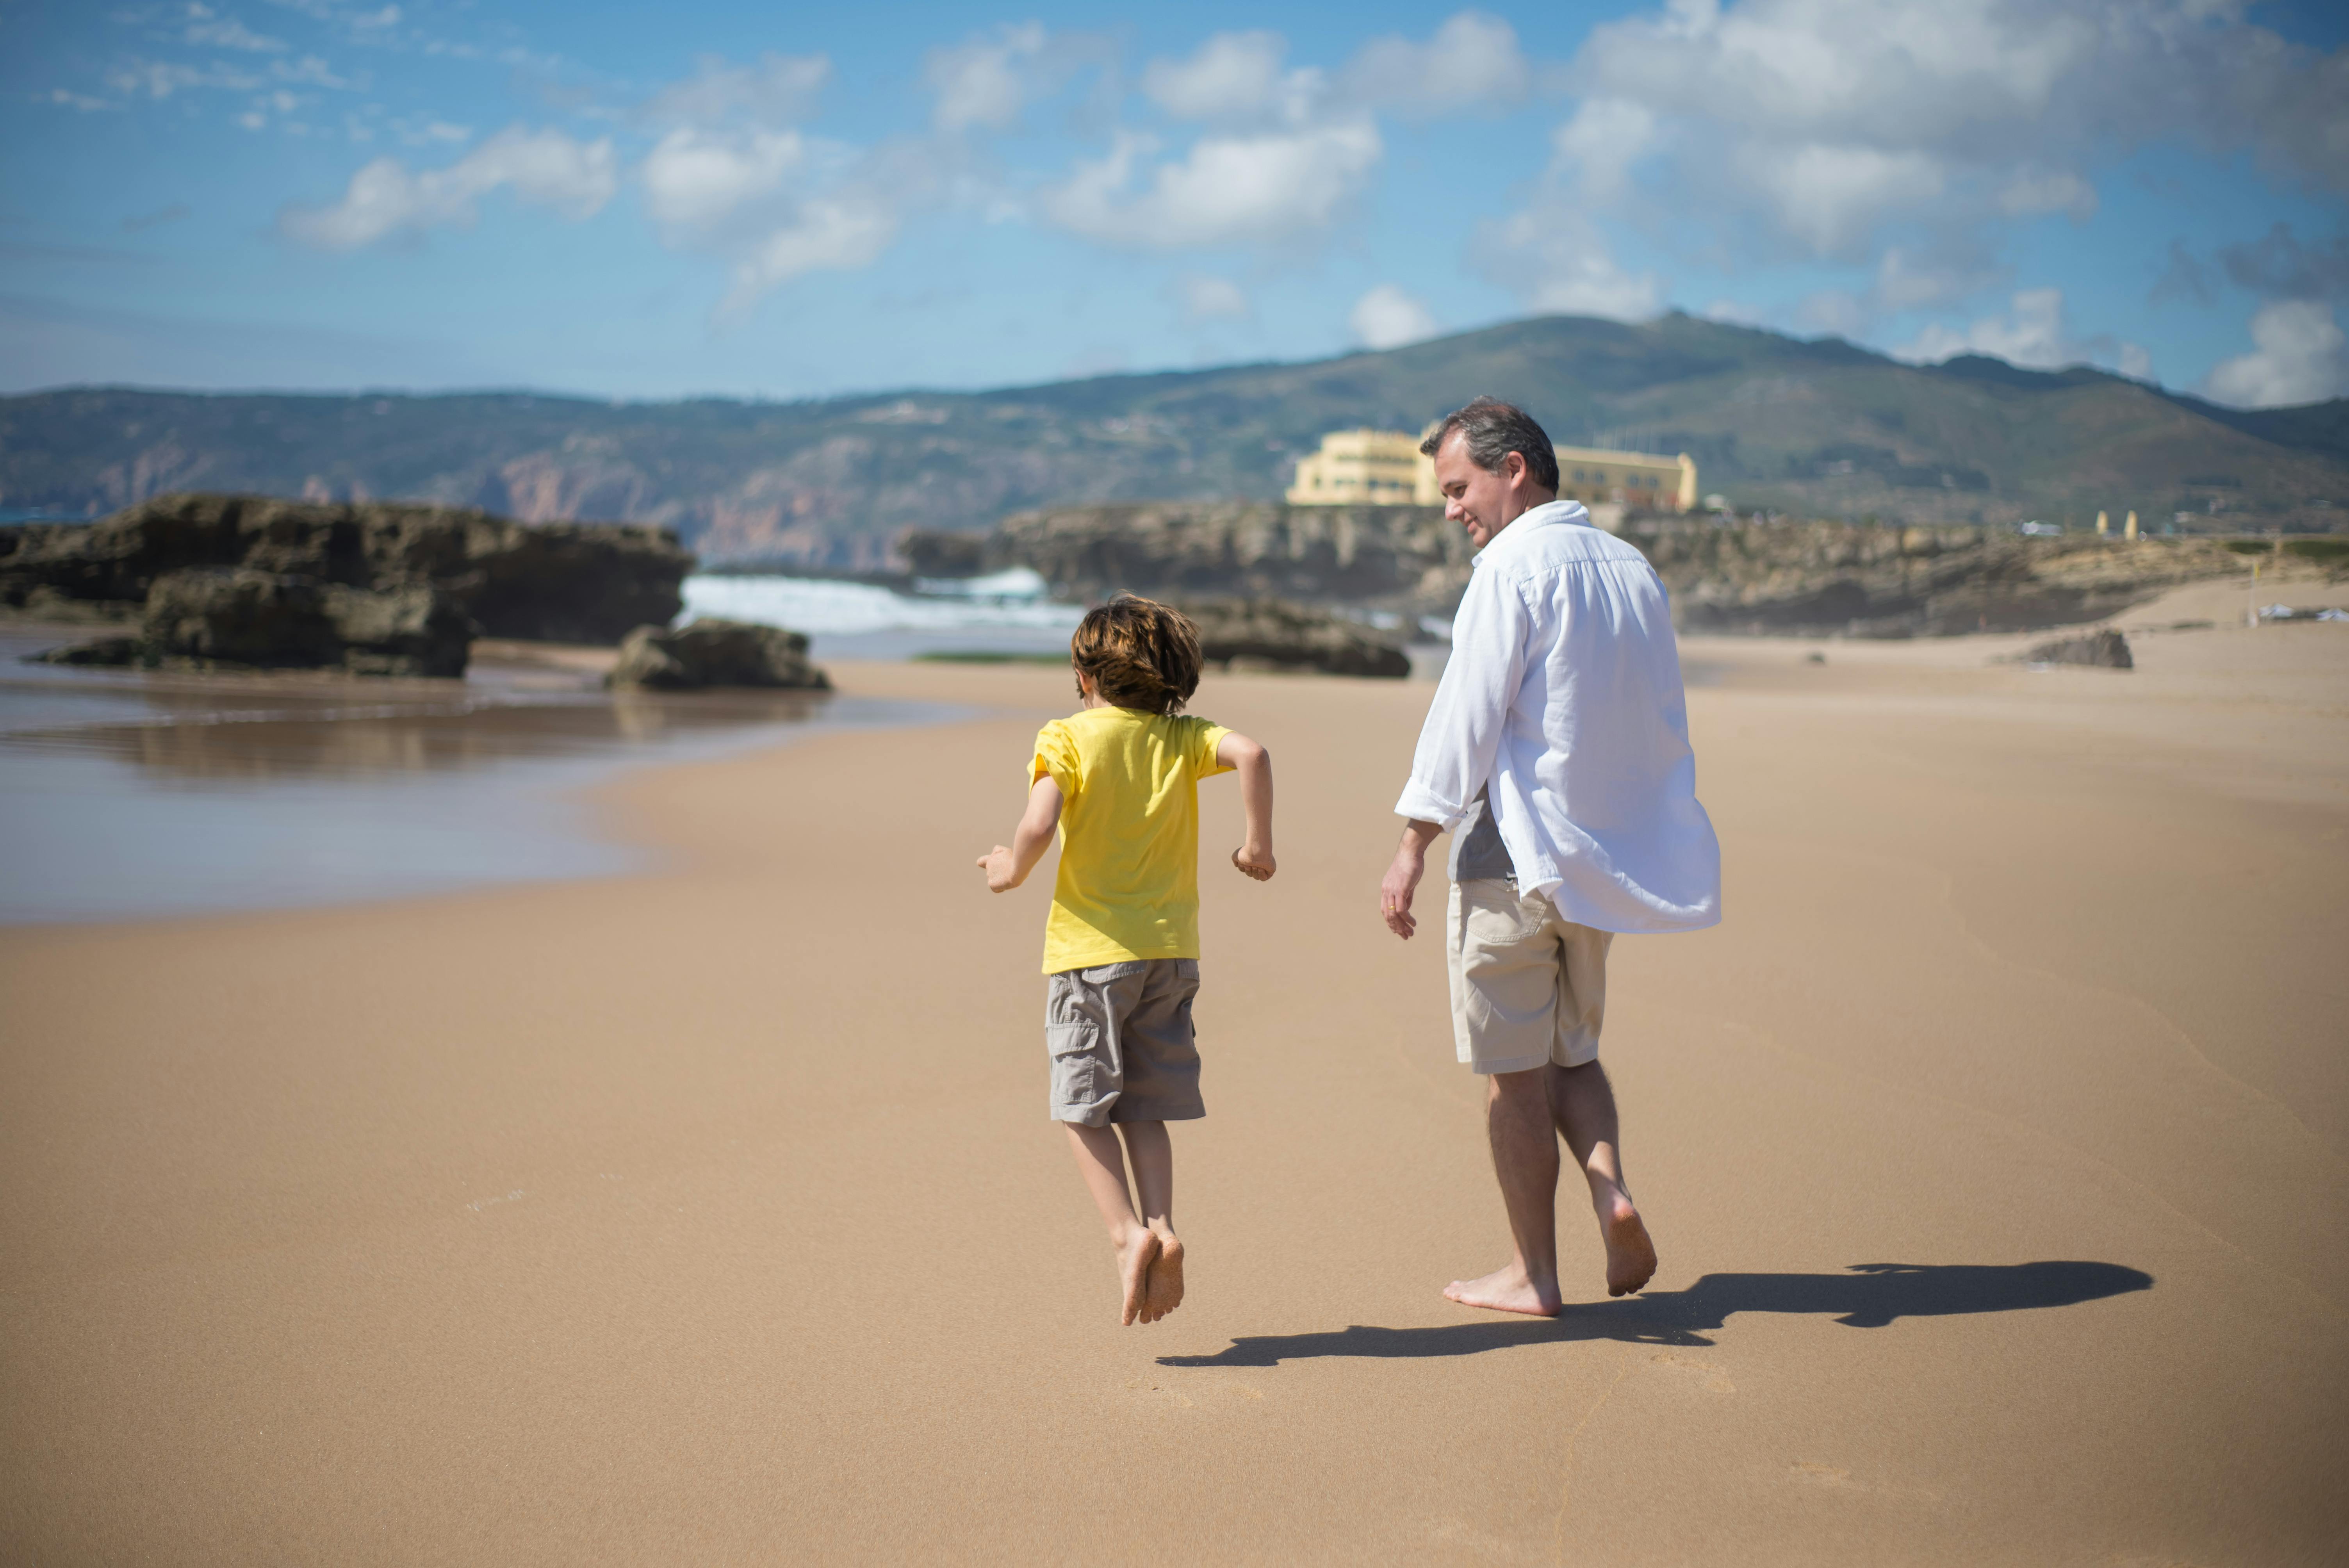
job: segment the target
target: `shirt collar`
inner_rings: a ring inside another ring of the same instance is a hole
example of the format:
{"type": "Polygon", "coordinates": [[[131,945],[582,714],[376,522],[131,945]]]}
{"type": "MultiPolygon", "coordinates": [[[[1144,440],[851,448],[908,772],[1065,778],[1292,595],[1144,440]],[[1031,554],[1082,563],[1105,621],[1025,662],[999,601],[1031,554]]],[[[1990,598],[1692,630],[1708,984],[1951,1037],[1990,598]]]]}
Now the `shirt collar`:
{"type": "Polygon", "coordinates": [[[1580,502],[1568,500],[1557,500],[1528,510],[1511,521],[1483,551],[1471,560],[1472,569],[1482,564],[1511,539],[1544,527],[1564,525],[1588,525],[1588,511],[1580,502]]]}

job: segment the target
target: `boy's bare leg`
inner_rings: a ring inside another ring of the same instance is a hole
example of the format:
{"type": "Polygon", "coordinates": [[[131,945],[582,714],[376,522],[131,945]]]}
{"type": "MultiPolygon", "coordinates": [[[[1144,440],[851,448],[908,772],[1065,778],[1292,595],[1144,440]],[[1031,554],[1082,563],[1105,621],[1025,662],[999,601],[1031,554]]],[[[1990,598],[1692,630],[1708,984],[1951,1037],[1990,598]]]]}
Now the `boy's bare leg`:
{"type": "Polygon", "coordinates": [[[1069,1121],[1065,1124],[1080,1170],[1105,1222],[1117,1255],[1123,1290],[1121,1325],[1131,1325],[1143,1307],[1148,1273],[1162,1246],[1158,1234],[1136,1217],[1127,1190],[1124,1153],[1115,1131],[1069,1121]]]}
{"type": "Polygon", "coordinates": [[[1154,1120],[1120,1123],[1131,1165],[1142,1219],[1159,1238],[1160,1251],[1149,1269],[1142,1321],[1154,1322],[1179,1305],[1184,1295],[1184,1244],[1175,1234],[1171,1222],[1172,1166],[1171,1139],[1164,1122],[1154,1120]]]}
{"type": "Polygon", "coordinates": [[[1610,1296],[1627,1295],[1642,1288],[1657,1271],[1657,1256],[1643,1221],[1624,1185],[1619,1151],[1618,1114],[1610,1083],[1597,1061],[1573,1068],[1551,1067],[1549,1079],[1557,1128],[1583,1170],[1607,1253],[1607,1281],[1610,1296]]]}
{"type": "Polygon", "coordinates": [[[1494,1163],[1516,1246],[1511,1264],[1477,1280],[1453,1283],[1443,1294],[1462,1305],[1542,1316],[1556,1315],[1562,1305],[1557,1277],[1555,1227],[1556,1188],[1560,1171],[1547,1067],[1519,1072],[1490,1075],[1487,1120],[1494,1163]]]}

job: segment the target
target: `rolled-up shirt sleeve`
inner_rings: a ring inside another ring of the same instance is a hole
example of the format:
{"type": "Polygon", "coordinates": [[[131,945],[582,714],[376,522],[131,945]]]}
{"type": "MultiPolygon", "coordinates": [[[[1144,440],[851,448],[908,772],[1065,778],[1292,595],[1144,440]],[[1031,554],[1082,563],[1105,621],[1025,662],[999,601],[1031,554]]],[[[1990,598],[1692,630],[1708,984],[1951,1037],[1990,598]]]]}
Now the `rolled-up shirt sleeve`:
{"type": "Polygon", "coordinates": [[[1394,810],[1400,815],[1452,830],[1466,817],[1491,775],[1513,704],[1524,680],[1529,614],[1516,584],[1489,569],[1473,573],[1454,622],[1454,644],[1417,743],[1411,776],[1394,810]]]}

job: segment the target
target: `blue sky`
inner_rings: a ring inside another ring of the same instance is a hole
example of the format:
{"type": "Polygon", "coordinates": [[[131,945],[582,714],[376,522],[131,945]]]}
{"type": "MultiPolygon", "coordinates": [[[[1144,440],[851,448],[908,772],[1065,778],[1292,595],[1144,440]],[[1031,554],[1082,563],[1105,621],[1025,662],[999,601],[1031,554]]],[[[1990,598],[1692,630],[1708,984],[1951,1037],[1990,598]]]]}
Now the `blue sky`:
{"type": "Polygon", "coordinates": [[[629,398],[1009,385],[1101,371],[1318,356],[1556,311],[1640,320],[1670,308],[1856,341],[1920,361],[1971,348],[2033,366],[2090,362],[2240,404],[2288,404],[2349,393],[2349,28],[2337,6],[2111,0],[1744,0],[1452,9],[1383,4],[1158,7],[509,4],[417,0],[146,0],[74,5],[0,4],[0,389],[98,382],[212,388],[533,387],[629,398]]]}

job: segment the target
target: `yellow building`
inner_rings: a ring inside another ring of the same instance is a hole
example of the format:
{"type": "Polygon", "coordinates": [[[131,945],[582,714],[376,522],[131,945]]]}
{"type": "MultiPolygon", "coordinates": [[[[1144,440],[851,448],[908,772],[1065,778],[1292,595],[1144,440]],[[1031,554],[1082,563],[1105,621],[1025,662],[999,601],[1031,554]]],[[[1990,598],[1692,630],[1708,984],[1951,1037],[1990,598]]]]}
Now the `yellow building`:
{"type": "MultiPolygon", "coordinates": [[[[1444,500],[1435,480],[1433,462],[1418,450],[1423,437],[1365,428],[1326,433],[1319,451],[1299,460],[1287,500],[1292,505],[1383,504],[1441,505],[1444,500]]],[[[1561,500],[1621,503],[1636,510],[1688,511],[1696,506],[1699,490],[1696,465],[1686,453],[1674,457],[1592,449],[1557,448],[1561,500]]]]}
{"type": "Polygon", "coordinates": [[[1402,432],[1364,428],[1327,433],[1322,438],[1319,451],[1299,460],[1286,500],[1296,505],[1350,504],[1440,505],[1443,500],[1435,484],[1432,462],[1418,452],[1419,438],[1402,432]]]}
{"type": "Polygon", "coordinates": [[[1559,498],[1587,502],[1611,501],[1623,503],[1633,510],[1686,511],[1696,508],[1699,492],[1697,469],[1693,459],[1684,453],[1672,457],[1617,450],[1559,447],[1555,449],[1560,470],[1559,498]]]}

